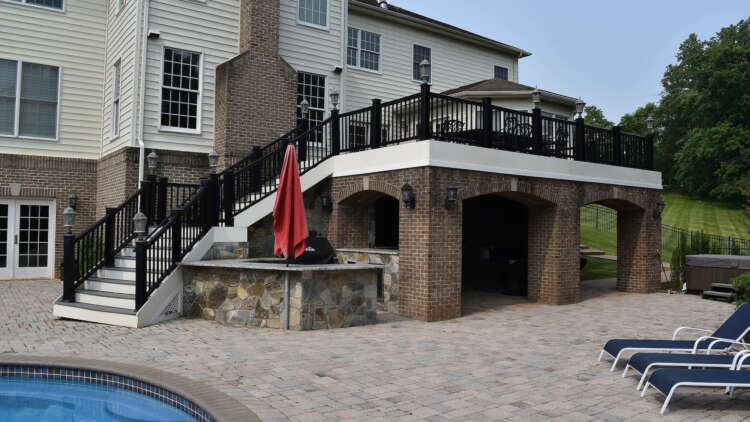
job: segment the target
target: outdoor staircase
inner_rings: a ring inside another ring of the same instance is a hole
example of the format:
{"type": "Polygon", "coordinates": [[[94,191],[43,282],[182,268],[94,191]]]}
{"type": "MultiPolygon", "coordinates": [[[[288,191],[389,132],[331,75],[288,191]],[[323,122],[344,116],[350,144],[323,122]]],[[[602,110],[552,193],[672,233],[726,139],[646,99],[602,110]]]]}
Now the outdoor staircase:
{"type": "Polygon", "coordinates": [[[727,283],[711,283],[712,290],[703,291],[702,296],[703,299],[707,299],[720,301],[727,302],[732,302],[734,293],[734,290],[731,284],[727,283]]]}

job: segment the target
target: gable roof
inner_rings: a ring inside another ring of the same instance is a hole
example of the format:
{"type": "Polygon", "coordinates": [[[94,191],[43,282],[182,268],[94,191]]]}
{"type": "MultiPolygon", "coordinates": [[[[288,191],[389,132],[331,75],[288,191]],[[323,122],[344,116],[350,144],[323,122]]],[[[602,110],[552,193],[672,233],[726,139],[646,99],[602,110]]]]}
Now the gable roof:
{"type": "Polygon", "coordinates": [[[499,78],[494,78],[492,79],[484,80],[456,88],[445,91],[441,94],[449,95],[461,92],[481,91],[482,92],[507,91],[532,91],[536,88],[499,78]]]}
{"type": "Polygon", "coordinates": [[[531,53],[520,48],[491,39],[466,30],[419,14],[387,3],[387,8],[381,7],[379,0],[349,0],[350,6],[358,7],[373,13],[381,13],[393,17],[405,19],[414,23],[430,27],[441,30],[441,32],[451,34],[469,40],[486,47],[517,55],[521,58],[526,57],[531,55],[531,53]]]}

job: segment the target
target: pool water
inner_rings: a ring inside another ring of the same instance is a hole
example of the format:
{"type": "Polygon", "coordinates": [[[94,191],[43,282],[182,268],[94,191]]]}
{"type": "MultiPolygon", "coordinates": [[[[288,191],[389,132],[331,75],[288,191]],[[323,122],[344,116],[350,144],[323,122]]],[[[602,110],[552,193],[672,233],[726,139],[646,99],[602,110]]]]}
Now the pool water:
{"type": "Polygon", "coordinates": [[[26,422],[30,421],[49,422],[196,422],[195,418],[176,408],[153,398],[117,387],[99,385],[83,382],[17,377],[0,378],[0,421],[5,422],[26,422]]]}

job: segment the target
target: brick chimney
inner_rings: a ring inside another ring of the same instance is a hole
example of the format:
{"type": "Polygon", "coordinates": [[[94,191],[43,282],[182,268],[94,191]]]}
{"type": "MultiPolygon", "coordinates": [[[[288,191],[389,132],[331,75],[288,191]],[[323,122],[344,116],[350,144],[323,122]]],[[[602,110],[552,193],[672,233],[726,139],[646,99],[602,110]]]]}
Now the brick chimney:
{"type": "Polygon", "coordinates": [[[225,168],[250,153],[253,146],[265,146],[293,128],[296,123],[296,71],[279,56],[279,30],[280,0],[241,0],[240,11],[240,47],[238,56],[218,66],[216,70],[215,131],[215,148],[220,157],[219,168],[225,168]]]}

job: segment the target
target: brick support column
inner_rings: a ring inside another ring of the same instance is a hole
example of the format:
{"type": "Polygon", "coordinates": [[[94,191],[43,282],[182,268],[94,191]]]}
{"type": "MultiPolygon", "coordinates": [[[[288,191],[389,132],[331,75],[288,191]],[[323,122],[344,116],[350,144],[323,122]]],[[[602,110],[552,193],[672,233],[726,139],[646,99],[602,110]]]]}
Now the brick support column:
{"type": "Polygon", "coordinates": [[[654,219],[651,212],[642,210],[630,210],[626,211],[618,211],[617,246],[618,256],[617,267],[617,290],[636,293],[650,293],[659,291],[661,286],[660,269],[660,264],[657,252],[661,247],[661,218],[654,219]]]}
{"type": "Polygon", "coordinates": [[[580,301],[580,274],[579,241],[580,236],[579,211],[575,198],[572,194],[565,198],[560,198],[558,205],[549,207],[529,207],[528,270],[528,295],[531,300],[552,304],[568,304],[580,301]]]}

